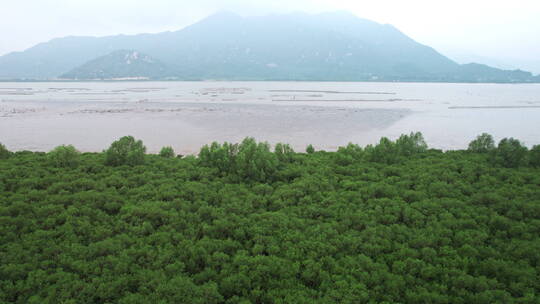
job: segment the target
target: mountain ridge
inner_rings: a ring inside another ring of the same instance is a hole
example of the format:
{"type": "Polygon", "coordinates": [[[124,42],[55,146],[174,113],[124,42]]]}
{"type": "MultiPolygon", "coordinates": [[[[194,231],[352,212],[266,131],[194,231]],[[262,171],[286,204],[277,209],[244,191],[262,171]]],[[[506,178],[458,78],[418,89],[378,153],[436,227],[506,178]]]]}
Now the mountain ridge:
{"type": "MultiPolygon", "coordinates": [[[[74,36],[53,39],[21,52],[11,53],[0,57],[0,79],[55,79],[83,66],[90,70],[88,66],[92,61],[120,50],[131,50],[146,54],[162,63],[165,74],[152,74],[151,79],[204,80],[308,80],[331,81],[430,81],[453,82],[539,82],[540,78],[521,70],[509,71],[478,65],[460,65],[428,46],[418,43],[393,26],[359,18],[350,13],[338,12],[312,15],[304,13],[243,17],[230,12],[219,12],[178,31],[170,31],[153,34],[120,35],[100,37],[74,36]]],[[[78,72],[78,79],[92,79],[83,75],[78,72]]],[[[109,61],[112,66],[122,66],[117,62],[109,61]]],[[[111,76],[116,73],[110,69],[111,76]]]]}

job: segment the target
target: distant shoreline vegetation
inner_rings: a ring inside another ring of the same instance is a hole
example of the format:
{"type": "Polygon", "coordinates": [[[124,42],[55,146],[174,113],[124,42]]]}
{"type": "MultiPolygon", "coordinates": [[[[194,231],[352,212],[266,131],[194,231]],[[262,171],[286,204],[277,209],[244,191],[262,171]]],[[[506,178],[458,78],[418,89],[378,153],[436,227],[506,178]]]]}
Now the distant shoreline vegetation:
{"type": "Polygon", "coordinates": [[[496,81],[486,82],[464,81],[417,81],[413,80],[409,81],[358,80],[304,80],[270,79],[263,80],[245,79],[163,79],[101,79],[81,80],[59,79],[0,79],[0,83],[45,83],[49,82],[54,83],[99,83],[146,82],[292,82],[306,83],[313,82],[323,82],[364,83],[424,83],[428,84],[432,83],[453,84],[540,84],[540,75],[536,81],[520,82],[512,82],[496,81]]]}

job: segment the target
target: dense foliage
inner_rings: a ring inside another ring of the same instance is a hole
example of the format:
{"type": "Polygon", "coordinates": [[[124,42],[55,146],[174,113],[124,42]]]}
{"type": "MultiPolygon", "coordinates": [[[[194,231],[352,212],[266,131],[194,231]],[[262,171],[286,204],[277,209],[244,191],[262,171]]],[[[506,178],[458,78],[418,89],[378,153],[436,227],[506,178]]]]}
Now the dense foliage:
{"type": "Polygon", "coordinates": [[[112,143],[108,150],[105,151],[105,155],[106,159],[105,163],[112,166],[129,165],[139,165],[144,163],[144,157],[146,150],[146,148],[140,140],[135,140],[135,138],[131,136],[125,136],[112,143]]]}
{"type": "Polygon", "coordinates": [[[540,145],[536,145],[531,149],[529,159],[530,165],[536,167],[540,167],[540,145]]]}
{"type": "Polygon", "coordinates": [[[527,152],[527,148],[521,144],[519,140],[512,138],[503,138],[499,143],[497,149],[492,151],[492,156],[495,162],[501,165],[508,167],[517,167],[524,164],[529,161],[527,158],[528,154],[527,152]]]}
{"type": "Polygon", "coordinates": [[[469,143],[468,150],[474,152],[484,153],[492,151],[495,149],[495,143],[493,138],[490,134],[484,133],[480,135],[474,140],[469,143]]]}
{"type": "Polygon", "coordinates": [[[173,148],[169,146],[165,147],[163,147],[160,151],[159,155],[162,157],[169,158],[175,157],[176,154],[175,153],[173,148]]]}
{"type": "Polygon", "coordinates": [[[48,153],[49,160],[53,166],[60,167],[76,167],[79,163],[79,153],[74,146],[70,145],[67,146],[63,145],[57,147],[48,153]]]}
{"type": "Polygon", "coordinates": [[[12,153],[8,150],[7,149],[4,145],[0,143],[0,159],[4,159],[8,158],[11,154],[12,153]]]}
{"type": "Polygon", "coordinates": [[[272,152],[268,143],[258,143],[249,138],[238,144],[213,144],[202,148],[199,157],[173,158],[142,154],[143,162],[137,157],[144,146],[133,138],[122,139],[104,153],[65,153],[72,148],[63,147],[48,153],[16,152],[0,161],[0,302],[5,303],[538,303],[540,295],[540,172],[538,165],[538,146],[529,151],[518,142],[507,139],[485,152],[428,150],[420,133],[401,136],[396,142],[384,139],[377,145],[364,148],[351,144],[334,152],[315,151],[311,147],[309,153],[295,153],[289,146],[280,144],[272,152]],[[64,165],[64,155],[77,157],[76,165],[64,165]],[[509,157],[508,151],[518,152],[519,157],[509,157]]]}

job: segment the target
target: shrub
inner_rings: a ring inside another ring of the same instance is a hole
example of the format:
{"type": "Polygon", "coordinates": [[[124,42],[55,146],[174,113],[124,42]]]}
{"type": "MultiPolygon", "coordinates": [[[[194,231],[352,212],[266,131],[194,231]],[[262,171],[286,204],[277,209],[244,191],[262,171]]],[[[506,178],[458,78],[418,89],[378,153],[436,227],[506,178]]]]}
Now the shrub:
{"type": "Polygon", "coordinates": [[[494,150],[495,148],[495,144],[493,138],[490,134],[484,133],[482,133],[482,134],[476,137],[476,139],[470,142],[468,147],[468,151],[479,153],[486,153],[494,150]]]}
{"type": "Polygon", "coordinates": [[[175,157],[175,153],[173,148],[169,146],[167,146],[162,148],[159,154],[162,157],[167,158],[171,158],[175,157]]]}
{"type": "Polygon", "coordinates": [[[144,163],[144,157],[146,149],[141,140],[136,140],[131,136],[125,136],[116,141],[112,143],[108,150],[105,151],[105,164],[112,166],[128,165],[132,166],[139,165],[144,163]]]}
{"type": "Polygon", "coordinates": [[[80,152],[72,145],[62,145],[55,148],[46,155],[48,159],[52,165],[61,168],[74,168],[78,166],[80,159],[79,160],[80,152]]]}

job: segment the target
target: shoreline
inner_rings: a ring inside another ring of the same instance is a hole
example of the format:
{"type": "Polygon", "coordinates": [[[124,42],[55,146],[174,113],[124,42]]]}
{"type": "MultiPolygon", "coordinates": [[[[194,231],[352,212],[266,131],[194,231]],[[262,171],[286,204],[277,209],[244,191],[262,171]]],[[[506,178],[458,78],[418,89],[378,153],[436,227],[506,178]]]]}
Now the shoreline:
{"type": "Polygon", "coordinates": [[[46,79],[42,80],[28,80],[6,79],[0,79],[0,83],[139,83],[162,82],[197,83],[202,83],[209,82],[224,83],[229,82],[236,83],[240,82],[257,83],[271,83],[275,82],[290,83],[369,83],[378,84],[376,83],[387,84],[450,84],[514,84],[521,85],[525,84],[540,85],[540,81],[536,82],[472,82],[464,81],[460,82],[452,81],[420,81],[416,80],[406,81],[401,81],[359,80],[278,80],[280,79],[264,80],[236,79],[232,80],[222,79],[217,79],[199,80],[195,79],[177,80],[162,80],[158,79],[136,80],[65,80],[46,79]]]}

